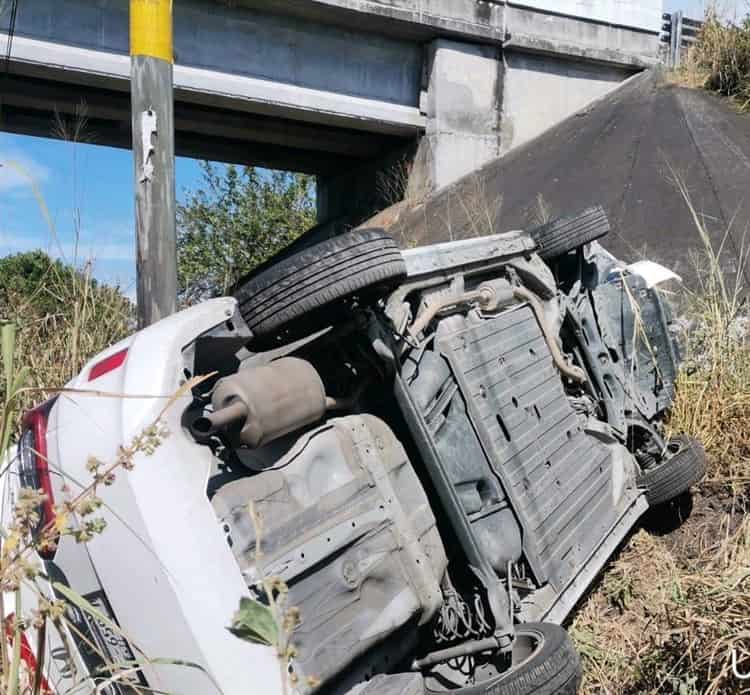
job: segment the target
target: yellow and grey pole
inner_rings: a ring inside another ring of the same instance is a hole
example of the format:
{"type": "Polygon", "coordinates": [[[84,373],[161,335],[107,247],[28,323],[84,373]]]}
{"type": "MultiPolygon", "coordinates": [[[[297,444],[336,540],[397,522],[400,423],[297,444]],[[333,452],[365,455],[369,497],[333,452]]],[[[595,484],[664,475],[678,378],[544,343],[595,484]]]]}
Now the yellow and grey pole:
{"type": "Polygon", "coordinates": [[[177,284],[174,153],[172,0],[130,0],[131,105],[132,117],[132,137],[135,167],[137,266],[137,298],[139,327],[146,326],[174,312],[176,308],[177,284]]]}

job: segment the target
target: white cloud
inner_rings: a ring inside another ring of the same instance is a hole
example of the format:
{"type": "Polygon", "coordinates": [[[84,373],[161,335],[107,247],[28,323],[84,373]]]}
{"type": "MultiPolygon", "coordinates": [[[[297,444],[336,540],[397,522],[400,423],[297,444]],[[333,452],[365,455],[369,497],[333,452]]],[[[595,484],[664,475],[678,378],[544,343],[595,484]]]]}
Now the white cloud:
{"type": "Polygon", "coordinates": [[[0,150],[0,192],[6,192],[21,189],[31,189],[32,183],[39,186],[48,180],[50,173],[48,168],[24,154],[15,150],[0,150]]]}

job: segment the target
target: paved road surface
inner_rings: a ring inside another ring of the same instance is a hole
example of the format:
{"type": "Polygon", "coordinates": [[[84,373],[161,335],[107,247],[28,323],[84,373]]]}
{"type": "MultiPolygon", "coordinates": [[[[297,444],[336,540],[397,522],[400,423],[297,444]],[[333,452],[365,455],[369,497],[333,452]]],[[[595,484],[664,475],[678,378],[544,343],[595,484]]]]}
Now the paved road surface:
{"type": "Polygon", "coordinates": [[[502,199],[494,231],[529,227],[539,215],[539,198],[550,214],[559,215],[599,203],[607,209],[613,229],[606,245],[623,259],[634,260],[646,256],[665,264],[695,283],[691,255],[702,246],[690,211],[673,180],[680,176],[717,250],[721,248],[721,263],[728,274],[736,273],[743,236],[750,226],[750,115],[739,115],[727,102],[705,92],[677,87],[657,72],[645,72],[631,79],[618,90],[533,140],[433,196],[414,208],[382,212],[375,221],[383,223],[407,246],[464,237],[490,230],[487,220],[502,199]]]}

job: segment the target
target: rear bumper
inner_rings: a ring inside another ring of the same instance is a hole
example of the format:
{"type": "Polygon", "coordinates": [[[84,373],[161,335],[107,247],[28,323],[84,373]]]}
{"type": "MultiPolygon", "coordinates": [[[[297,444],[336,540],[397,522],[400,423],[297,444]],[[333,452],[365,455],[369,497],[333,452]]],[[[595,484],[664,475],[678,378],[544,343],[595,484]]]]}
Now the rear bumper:
{"type": "Polygon", "coordinates": [[[95,357],[68,386],[83,392],[62,394],[50,412],[47,432],[48,458],[56,501],[64,499],[63,482],[73,495],[92,479],[85,466],[91,455],[104,462],[115,461],[120,445],[126,446],[164,411],[162,420],[169,433],[152,454],[137,453],[132,471],[119,470],[115,483],[97,490],[105,505],[97,512],[108,523],[105,532],[83,545],[64,537],[48,567],[51,578],[65,585],[117,621],[126,640],[104,621],[78,608],[71,609],[71,635],[64,635],[74,648],[72,671],[85,674],[105,660],[128,660],[128,650],[143,663],[143,676],[151,689],[174,693],[244,695],[251,686],[271,695],[281,692],[277,659],[272,649],[240,641],[225,629],[247,588],[205,493],[212,455],[183,432],[181,414],[192,397],[188,394],[165,406],[185,378],[181,351],[199,335],[232,316],[236,302],[231,298],[211,301],[171,316],[95,357]],[[127,346],[127,358],[121,366],[92,381],[91,366],[127,346]],[[177,660],[197,665],[198,669],[176,664],[177,660]]]}
{"type": "MultiPolygon", "coordinates": [[[[57,627],[48,621],[45,634],[46,648],[42,658],[38,651],[39,633],[31,623],[22,634],[21,653],[24,668],[33,673],[39,660],[43,658],[43,686],[47,686],[50,692],[57,693],[78,692],[84,695],[94,692],[94,685],[90,678],[88,668],[77,647],[73,634],[62,620],[57,627]]],[[[0,483],[0,526],[7,528],[12,519],[12,511],[16,501],[18,476],[13,472],[16,461],[16,447],[12,446],[2,456],[0,483]]],[[[36,558],[45,573],[34,580],[22,583],[20,589],[20,601],[23,616],[28,616],[38,609],[42,596],[51,599],[55,597],[51,583],[44,577],[51,577],[48,563],[36,558]]],[[[10,626],[16,611],[16,594],[5,593],[2,600],[5,613],[2,617],[6,633],[10,632],[10,626]]],[[[11,641],[8,634],[9,647],[11,641]]]]}
{"type": "MultiPolygon", "coordinates": [[[[50,582],[50,593],[67,604],[65,619],[67,626],[64,653],[60,652],[56,660],[68,670],[72,670],[71,663],[77,664],[77,682],[89,680],[90,687],[79,688],[77,692],[94,692],[96,685],[111,679],[116,679],[101,691],[110,695],[125,695],[132,692],[131,686],[148,688],[149,684],[141,671],[134,667],[140,655],[133,649],[121,629],[103,588],[99,585],[94,568],[84,546],[72,543],[65,548],[68,565],[75,556],[75,574],[78,581],[72,583],[55,561],[45,561],[45,569],[50,582]],[[86,585],[85,593],[79,593],[75,588],[76,583],[86,585]],[[70,593],[80,597],[79,601],[69,600],[70,593]]],[[[65,544],[71,539],[64,539],[65,544]]]]}

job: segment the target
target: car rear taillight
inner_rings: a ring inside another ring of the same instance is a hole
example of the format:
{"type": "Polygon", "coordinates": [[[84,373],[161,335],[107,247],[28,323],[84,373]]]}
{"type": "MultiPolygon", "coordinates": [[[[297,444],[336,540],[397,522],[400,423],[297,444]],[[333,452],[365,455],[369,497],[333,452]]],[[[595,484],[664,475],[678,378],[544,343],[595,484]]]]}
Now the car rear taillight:
{"type": "MultiPolygon", "coordinates": [[[[38,669],[37,655],[32,650],[25,632],[20,630],[20,660],[25,666],[32,682],[38,669]]],[[[9,649],[12,651],[15,634],[14,624],[15,620],[15,613],[11,613],[4,619],[5,627],[5,636],[9,649]]],[[[52,695],[53,691],[45,675],[41,672],[39,679],[36,692],[40,692],[44,695],[52,695]]]]}
{"type": "Polygon", "coordinates": [[[92,381],[120,367],[125,361],[128,352],[128,348],[125,348],[103,359],[92,366],[89,373],[88,381],[92,381]]]}
{"type": "MultiPolygon", "coordinates": [[[[40,521],[36,531],[40,531],[52,523],[55,517],[54,508],[54,497],[50,474],[47,447],[47,427],[49,411],[57,398],[53,398],[26,413],[23,418],[23,430],[18,446],[19,474],[20,484],[24,487],[42,491],[45,496],[40,508],[40,521]]],[[[41,550],[40,555],[46,558],[53,556],[54,550],[41,550]]]]}

